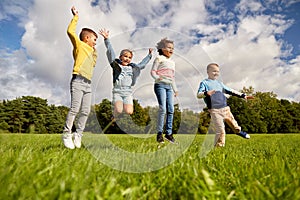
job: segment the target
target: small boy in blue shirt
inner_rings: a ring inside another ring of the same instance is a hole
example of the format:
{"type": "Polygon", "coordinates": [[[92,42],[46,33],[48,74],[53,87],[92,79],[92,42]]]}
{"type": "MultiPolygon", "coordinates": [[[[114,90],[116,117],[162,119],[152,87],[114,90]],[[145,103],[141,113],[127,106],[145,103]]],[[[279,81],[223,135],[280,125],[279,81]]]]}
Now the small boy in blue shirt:
{"type": "Polygon", "coordinates": [[[236,134],[246,139],[250,139],[250,135],[243,131],[242,132],[240,127],[237,122],[234,118],[227,103],[226,97],[223,93],[246,99],[253,99],[253,96],[248,96],[232,89],[223,84],[221,81],[217,80],[219,73],[219,68],[218,64],[214,63],[210,63],[207,67],[208,78],[200,82],[199,88],[197,94],[197,98],[203,98],[208,108],[208,110],[211,116],[211,120],[209,129],[216,133],[214,145],[217,147],[225,147],[225,128],[224,121],[233,129],[236,134]]]}

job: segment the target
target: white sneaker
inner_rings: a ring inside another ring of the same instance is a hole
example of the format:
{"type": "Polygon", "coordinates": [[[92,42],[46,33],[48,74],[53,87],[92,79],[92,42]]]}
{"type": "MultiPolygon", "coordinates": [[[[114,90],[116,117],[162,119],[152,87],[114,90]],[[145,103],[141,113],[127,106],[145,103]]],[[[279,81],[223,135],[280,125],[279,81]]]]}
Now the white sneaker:
{"type": "Polygon", "coordinates": [[[68,133],[63,133],[62,136],[62,140],[64,144],[64,146],[70,149],[74,149],[75,148],[72,138],[72,134],[68,133]]]}
{"type": "Polygon", "coordinates": [[[75,132],[74,135],[74,144],[76,148],[80,148],[81,146],[81,139],[83,135],[80,133],[75,132]]]}

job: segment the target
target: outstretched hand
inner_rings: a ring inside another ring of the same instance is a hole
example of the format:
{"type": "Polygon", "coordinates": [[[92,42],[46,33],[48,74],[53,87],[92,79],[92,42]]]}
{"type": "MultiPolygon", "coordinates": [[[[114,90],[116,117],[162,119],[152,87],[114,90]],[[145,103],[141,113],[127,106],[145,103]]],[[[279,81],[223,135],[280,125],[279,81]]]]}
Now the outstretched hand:
{"type": "Polygon", "coordinates": [[[78,14],[78,10],[74,7],[76,6],[72,6],[71,11],[74,16],[77,16],[78,14]]]}
{"type": "Polygon", "coordinates": [[[216,91],[214,90],[209,90],[211,91],[207,91],[207,95],[210,96],[214,94],[215,94],[216,91]]]}
{"type": "Polygon", "coordinates": [[[106,39],[109,37],[109,30],[104,29],[100,29],[99,32],[100,36],[101,34],[105,40],[106,39]]]}
{"type": "Polygon", "coordinates": [[[149,54],[152,54],[153,50],[153,48],[149,48],[149,54]]]}

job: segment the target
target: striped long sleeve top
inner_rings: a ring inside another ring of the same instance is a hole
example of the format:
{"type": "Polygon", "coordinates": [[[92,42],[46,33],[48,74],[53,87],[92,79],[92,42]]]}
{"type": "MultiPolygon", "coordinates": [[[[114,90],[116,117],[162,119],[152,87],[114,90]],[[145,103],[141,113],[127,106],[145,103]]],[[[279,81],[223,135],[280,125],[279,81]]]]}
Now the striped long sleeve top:
{"type": "Polygon", "coordinates": [[[162,83],[171,84],[174,92],[177,92],[178,90],[176,86],[175,79],[175,63],[173,60],[162,55],[158,55],[154,61],[151,72],[152,77],[155,79],[155,83],[162,83]]]}

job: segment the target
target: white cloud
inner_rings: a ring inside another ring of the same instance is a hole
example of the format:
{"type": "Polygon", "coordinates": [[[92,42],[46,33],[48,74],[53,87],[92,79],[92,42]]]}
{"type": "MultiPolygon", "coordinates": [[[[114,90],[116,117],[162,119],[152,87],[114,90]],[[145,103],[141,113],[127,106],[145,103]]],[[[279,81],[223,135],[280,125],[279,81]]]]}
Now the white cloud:
{"type": "Polygon", "coordinates": [[[8,54],[6,53],[0,52],[1,56],[0,63],[0,73],[6,75],[0,78],[1,88],[1,99],[13,99],[17,97],[26,96],[28,95],[35,96],[47,99],[52,104],[61,104],[63,98],[64,100],[68,96],[65,92],[66,88],[54,88],[49,84],[45,81],[41,81],[38,77],[29,77],[27,71],[28,67],[32,64],[32,60],[28,60],[27,56],[23,50],[18,50],[8,54]],[[60,94],[56,96],[54,94],[60,94]]]}
{"type": "Polygon", "coordinates": [[[246,13],[253,12],[260,12],[265,9],[264,8],[261,3],[257,1],[253,1],[241,0],[236,7],[235,10],[241,13],[242,15],[243,16],[248,14],[246,13]]]}
{"type": "MultiPolygon", "coordinates": [[[[0,20],[6,16],[16,15],[20,18],[25,30],[22,40],[22,50],[11,52],[0,51],[1,58],[0,71],[7,75],[0,78],[2,85],[1,99],[13,98],[17,96],[28,95],[39,96],[47,99],[51,103],[69,105],[69,83],[71,76],[73,62],[72,57],[72,47],[66,32],[67,27],[72,17],[70,9],[73,4],[79,11],[79,21],[77,29],[78,34],[83,27],[89,27],[97,31],[101,28],[106,28],[110,30],[111,39],[117,55],[124,48],[130,48],[134,50],[133,62],[137,62],[145,56],[149,47],[154,47],[161,38],[167,37],[175,41],[175,53],[173,57],[177,66],[177,82],[180,92],[179,100],[184,106],[199,110],[199,104],[195,98],[195,93],[201,80],[206,77],[206,65],[212,61],[220,64],[223,81],[229,86],[238,90],[245,86],[253,86],[256,91],[273,91],[280,97],[300,101],[299,72],[299,56],[290,62],[285,62],[279,58],[289,55],[292,47],[279,37],[295,22],[291,19],[287,19],[282,15],[267,15],[262,13],[266,8],[259,2],[242,0],[234,9],[230,11],[213,1],[207,1],[179,0],[175,1],[157,0],[153,1],[139,0],[125,1],[127,0],[102,1],[96,6],[91,6],[90,1],[35,0],[32,5],[28,4],[25,6],[15,2],[5,1],[8,5],[5,14],[1,12],[0,20]],[[21,14],[13,13],[11,7],[17,7],[21,14]],[[202,35],[199,43],[195,36],[195,32],[202,35]]],[[[98,103],[104,98],[111,99],[112,80],[111,71],[106,57],[103,39],[99,36],[97,48],[99,55],[93,78],[94,98],[94,103],[98,103]]],[[[144,105],[156,105],[156,98],[153,92],[153,81],[150,75],[152,60],[142,72],[135,89],[135,96],[144,105]]]]}
{"type": "Polygon", "coordinates": [[[27,15],[28,13],[27,8],[31,6],[32,2],[32,0],[21,1],[15,0],[3,0],[1,1],[0,12],[0,21],[3,20],[12,20],[12,18],[18,18],[19,22],[22,22],[27,19],[27,15]]]}

